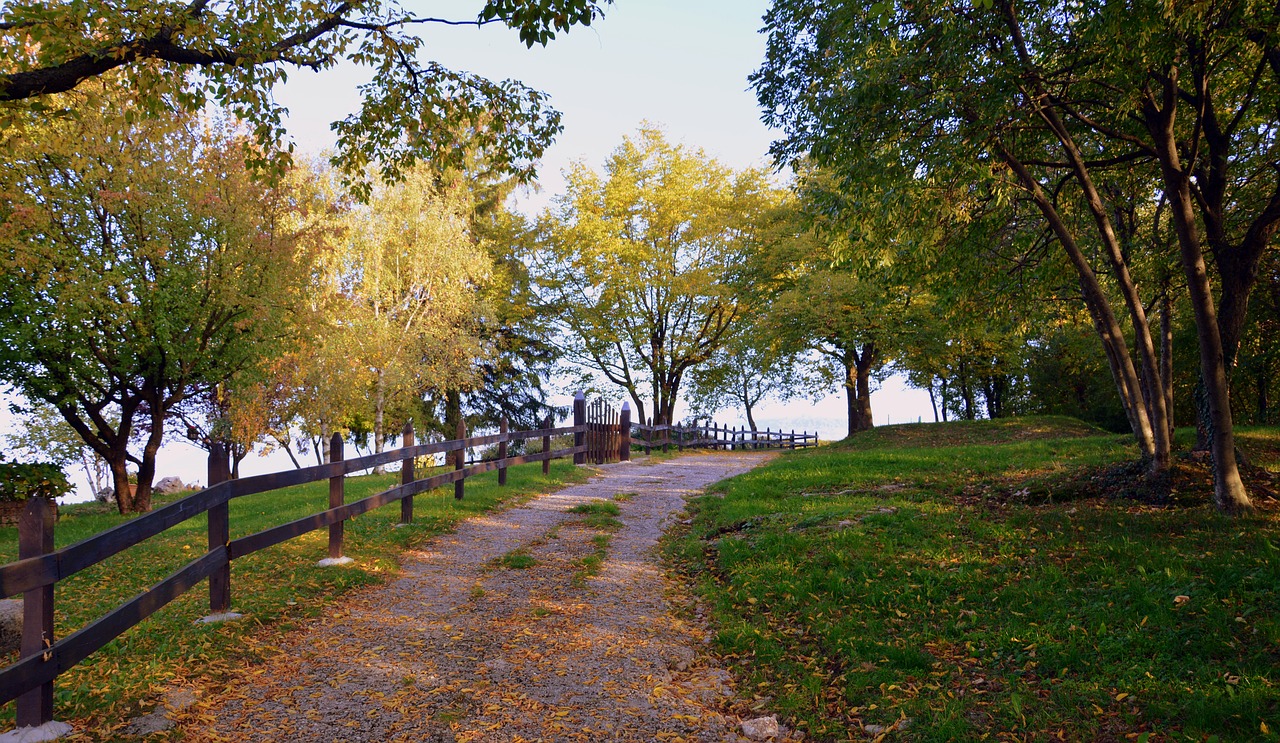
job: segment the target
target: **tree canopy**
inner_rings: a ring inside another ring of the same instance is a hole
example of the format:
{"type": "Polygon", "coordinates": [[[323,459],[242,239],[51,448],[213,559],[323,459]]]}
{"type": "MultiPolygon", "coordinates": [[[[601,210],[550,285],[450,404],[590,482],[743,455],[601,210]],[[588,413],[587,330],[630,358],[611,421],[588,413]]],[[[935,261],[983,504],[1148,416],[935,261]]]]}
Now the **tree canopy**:
{"type": "Polygon", "coordinates": [[[540,300],[562,332],[561,350],[567,359],[623,388],[642,420],[650,410],[654,419],[670,422],[680,389],[691,369],[709,359],[748,308],[735,288],[748,254],[758,245],[758,229],[781,195],[761,170],[732,171],[701,152],[673,144],[656,128],[643,128],[635,138],[627,138],[609,157],[601,174],[580,163],[567,174],[567,191],[542,218],[534,266],[540,300]]]}
{"type": "Polygon", "coordinates": [[[611,0],[487,0],[474,20],[427,16],[392,0],[302,0],[157,2],[138,0],[49,3],[38,0],[4,3],[0,11],[0,101],[39,107],[57,106],[47,97],[77,88],[83,81],[114,71],[122,75],[148,111],[176,108],[193,114],[212,102],[250,123],[264,158],[284,136],[283,109],[272,97],[272,86],[287,79],[290,69],[327,70],[345,60],[369,68],[371,79],[361,86],[362,108],[332,126],[339,135],[337,160],[352,174],[362,174],[367,163],[378,162],[386,176],[397,177],[412,162],[423,158],[439,164],[457,158],[454,133],[469,129],[486,143],[502,168],[525,175],[560,128],[560,114],[549,107],[545,95],[514,81],[497,82],[420,59],[425,43],[415,31],[425,26],[502,24],[514,28],[525,45],[545,44],[558,34],[597,19],[611,0]]]}
{"type": "Polygon", "coordinates": [[[5,132],[7,158],[0,181],[0,375],[29,400],[49,402],[111,468],[121,510],[147,510],[156,454],[162,440],[166,415],[182,400],[221,383],[288,345],[297,333],[298,310],[316,265],[308,209],[325,210],[328,205],[308,203],[300,192],[256,182],[244,165],[242,137],[228,125],[187,116],[162,119],[139,116],[126,97],[109,107],[82,110],[77,118],[35,119],[5,132]],[[137,495],[130,497],[126,465],[137,464],[137,495]],[[136,435],[142,435],[141,449],[130,447],[136,435]]]}

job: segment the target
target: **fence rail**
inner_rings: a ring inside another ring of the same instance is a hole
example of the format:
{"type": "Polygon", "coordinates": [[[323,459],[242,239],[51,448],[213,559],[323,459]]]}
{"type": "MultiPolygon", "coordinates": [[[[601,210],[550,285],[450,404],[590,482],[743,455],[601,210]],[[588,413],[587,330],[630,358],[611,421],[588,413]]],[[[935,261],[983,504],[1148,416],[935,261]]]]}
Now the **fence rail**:
{"type": "Polygon", "coordinates": [[[329,528],[329,558],[342,557],[344,521],[395,501],[401,502],[401,523],[413,521],[413,496],[453,483],[457,499],[464,497],[464,479],[496,469],[503,485],[508,467],[541,461],[546,475],[550,460],[564,457],[585,458],[592,450],[584,438],[591,429],[585,417],[585,400],[575,400],[574,425],[555,427],[549,416],[542,429],[509,432],[504,419],[499,433],[468,437],[460,422],[456,440],[414,445],[413,427],[405,425],[403,448],[345,460],[341,436],[335,434],[331,443],[331,460],[328,464],[230,480],[226,452],[219,444],[212,445],[209,460],[209,487],[77,543],[54,550],[54,506],[47,498],[31,498],[19,522],[19,560],[0,567],[0,599],[23,594],[24,616],[20,660],[0,670],[0,704],[17,699],[17,727],[39,726],[53,719],[53,686],[56,678],[129,629],[208,578],[211,615],[229,612],[231,599],[230,565],[234,560],[322,528],[329,528]],[[188,520],[208,513],[209,542],[207,551],[155,585],[62,639],[53,639],[55,584],[188,520]],[[233,499],[327,479],[330,484],[329,509],[234,540],[230,539],[228,503],[233,499]],[[400,460],[402,484],[360,500],[344,504],[346,475],[400,460]],[[413,475],[417,458],[443,453],[455,469],[419,479],[413,475]],[[465,464],[462,457],[467,449],[498,444],[498,459],[465,464]],[[542,438],[542,452],[508,457],[508,444],[535,438],[542,438]],[[576,438],[572,447],[551,450],[552,438],[572,434],[576,438]]]}
{"type": "Polygon", "coordinates": [[[632,426],[631,445],[645,448],[646,454],[653,448],[661,448],[665,451],[673,446],[680,450],[687,448],[706,448],[730,451],[780,449],[794,450],[819,445],[818,433],[775,430],[768,428],[762,431],[739,427],[722,426],[712,421],[699,423],[670,425],[666,424],[651,425],[645,424],[632,426]]]}
{"type": "Polygon", "coordinates": [[[505,485],[507,467],[541,461],[546,475],[552,459],[572,456],[575,464],[628,461],[631,447],[702,447],[730,449],[800,448],[817,445],[817,434],[740,430],[711,423],[690,426],[632,425],[629,404],[617,411],[600,400],[589,405],[580,392],[573,404],[573,425],[557,427],[549,416],[540,430],[510,431],[504,418],[499,433],[468,437],[461,422],[454,440],[415,445],[413,427],[405,425],[402,448],[350,459],[344,458],[342,437],[334,434],[328,464],[230,480],[226,451],[217,443],[210,448],[208,488],[72,545],[54,550],[54,506],[47,498],[30,498],[19,523],[19,560],[0,566],[0,599],[23,594],[23,633],[19,660],[0,671],[0,704],[17,699],[17,727],[39,726],[53,720],[53,689],[56,678],[114,639],[208,578],[210,614],[230,612],[232,590],[230,569],[232,561],[316,530],[329,528],[328,558],[342,558],[345,520],[397,501],[401,503],[401,524],[413,521],[413,496],[453,483],[456,498],[463,498],[465,478],[497,469],[500,484],[505,485]],[[155,585],[62,639],[54,639],[54,590],[57,583],[184,522],[208,513],[208,550],[155,585]],[[228,504],[234,499],[327,479],[329,483],[329,509],[296,520],[231,540],[228,504]],[[355,502],[345,503],[345,476],[397,461],[401,462],[401,484],[355,502]],[[419,479],[413,468],[418,458],[442,453],[454,469],[419,479]],[[508,457],[508,444],[540,437],[542,452],[508,457]],[[466,449],[497,444],[497,459],[466,464],[466,449]],[[573,435],[573,446],[551,450],[553,437],[573,435]]]}

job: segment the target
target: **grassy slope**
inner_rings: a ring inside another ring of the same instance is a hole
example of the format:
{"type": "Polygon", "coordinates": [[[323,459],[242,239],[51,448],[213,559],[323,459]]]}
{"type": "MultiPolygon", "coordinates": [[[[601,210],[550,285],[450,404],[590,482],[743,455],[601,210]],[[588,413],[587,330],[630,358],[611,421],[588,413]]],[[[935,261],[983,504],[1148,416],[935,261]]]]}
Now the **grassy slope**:
{"type": "MultiPolygon", "coordinates": [[[[553,461],[550,479],[543,477],[538,463],[511,468],[506,489],[497,487],[495,471],[468,479],[464,501],[454,501],[452,486],[415,497],[415,524],[405,528],[393,528],[400,518],[398,502],[346,522],[345,553],[357,560],[353,566],[318,568],[316,562],[327,555],[327,530],[320,530],[236,561],[232,568],[232,607],[246,618],[218,625],[196,625],[195,620],[208,613],[208,592],[202,584],[105,647],[57,680],[55,706],[58,719],[81,722],[95,737],[110,738],[111,731],[154,702],[167,686],[191,676],[219,681],[235,677],[237,669],[272,651],[269,638],[319,614],[352,588],[381,582],[396,571],[402,550],[452,527],[458,521],[527,495],[583,480],[588,474],[563,460],[553,461]]],[[[207,525],[203,516],[180,525],[58,585],[56,596],[57,636],[64,636],[162,579],[205,550],[207,525]]],[[[236,499],[230,506],[232,539],[327,509],[327,481],[236,499]]],[[[55,531],[57,546],[71,544],[121,522],[124,518],[95,504],[66,507],[55,531]]],[[[398,483],[398,472],[386,475],[349,478],[346,493],[348,503],[398,483]]],[[[17,559],[16,528],[0,528],[0,561],[17,559]]],[[[12,725],[13,704],[5,706],[0,726],[12,725]]]]}
{"type": "MultiPolygon", "coordinates": [[[[1134,455],[1130,439],[1099,433],[1073,420],[1041,418],[1018,421],[887,427],[817,451],[795,453],[720,485],[721,494],[695,501],[693,527],[667,544],[671,555],[696,575],[719,629],[717,647],[739,669],[744,685],[817,739],[873,739],[862,727],[911,719],[906,729],[889,733],[896,740],[1127,740],[1258,739],[1280,725],[1280,522],[1270,513],[1240,521],[1222,518],[1206,505],[1207,493],[1186,494],[1175,508],[1087,496],[1108,485],[1099,472],[1134,455]]],[[[1240,437],[1257,462],[1276,470],[1280,432],[1256,428],[1240,437]]]]}

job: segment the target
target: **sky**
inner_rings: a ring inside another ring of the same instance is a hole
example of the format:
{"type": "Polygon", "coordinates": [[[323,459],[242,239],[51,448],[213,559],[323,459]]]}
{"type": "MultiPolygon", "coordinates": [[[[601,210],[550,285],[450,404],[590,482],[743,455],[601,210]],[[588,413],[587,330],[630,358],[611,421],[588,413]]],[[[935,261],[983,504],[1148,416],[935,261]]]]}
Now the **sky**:
{"type": "MultiPolygon", "coordinates": [[[[423,56],[450,67],[497,79],[513,78],[550,95],[552,105],[562,112],[564,129],[538,168],[540,191],[518,195],[515,207],[532,216],[544,209],[563,188],[562,171],[577,160],[599,169],[610,152],[646,122],[662,127],[670,140],[701,150],[734,168],[769,165],[768,147],[776,135],[761,123],[759,109],[747,77],[763,60],[765,39],[760,33],[766,0],[619,0],[589,27],[576,27],[545,47],[525,48],[513,31],[500,26],[427,28],[423,56]]],[[[276,101],[290,110],[286,126],[300,152],[318,152],[334,145],[329,123],[345,117],[359,106],[358,85],[370,78],[367,70],[348,65],[316,73],[295,70],[275,92],[276,101]]],[[[767,403],[755,416],[760,427],[818,431],[825,441],[842,438],[847,423],[843,391],[815,402],[767,403]]],[[[930,421],[933,413],[926,392],[908,388],[899,378],[889,378],[871,396],[876,424],[930,421]]],[[[158,457],[158,478],[174,474],[187,482],[204,482],[205,453],[184,442],[167,443],[158,457]]],[[[476,17],[482,2],[432,0],[423,11],[437,17],[468,19],[476,17]]],[[[291,467],[284,455],[262,458],[252,455],[242,463],[242,474],[253,474],[291,467]]],[[[716,420],[729,426],[745,422],[738,411],[724,411],[716,420]]],[[[0,425],[13,426],[13,418],[0,411],[0,425]]]]}

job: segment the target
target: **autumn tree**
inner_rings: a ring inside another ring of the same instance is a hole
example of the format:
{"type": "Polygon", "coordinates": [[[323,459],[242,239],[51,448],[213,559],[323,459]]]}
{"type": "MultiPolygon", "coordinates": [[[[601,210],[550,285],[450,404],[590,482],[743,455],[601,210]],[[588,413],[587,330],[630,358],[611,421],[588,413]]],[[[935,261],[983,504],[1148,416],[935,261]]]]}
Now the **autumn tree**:
{"type": "Polygon", "coordinates": [[[541,218],[533,265],[539,301],[560,332],[558,345],[567,360],[623,388],[642,420],[650,410],[654,420],[670,421],[689,370],[710,359],[745,310],[733,286],[734,276],[757,243],[759,227],[781,195],[760,170],[731,171],[700,151],[669,143],[659,130],[647,126],[614,150],[600,174],[580,163],[567,172],[567,190],[541,218]]]}
{"type": "Polygon", "coordinates": [[[121,512],[148,511],[156,458],[170,410],[194,391],[211,388],[280,349],[293,333],[292,311],[310,282],[312,254],[282,216],[295,207],[289,193],[253,180],[243,163],[244,140],[232,127],[183,115],[159,119],[140,115],[130,100],[106,87],[87,100],[105,103],[98,109],[79,104],[80,116],[59,118],[33,117],[3,133],[7,157],[0,180],[0,373],[27,400],[51,403],[94,451],[109,463],[121,512]],[[128,464],[137,466],[137,494],[130,495],[128,464]],[[140,447],[130,446],[138,431],[145,432],[140,447]]]}
{"type": "Polygon", "coordinates": [[[337,280],[346,304],[339,317],[340,333],[352,357],[356,358],[366,373],[375,452],[382,452],[385,442],[400,430],[386,425],[388,410],[399,410],[401,421],[426,389],[452,389],[472,377],[475,361],[484,355],[475,329],[482,312],[478,290],[491,271],[488,256],[470,239],[470,193],[461,188],[439,191],[433,172],[419,165],[403,181],[376,189],[369,203],[352,211],[348,246],[340,253],[337,280]]]}
{"type": "Polygon", "coordinates": [[[758,431],[754,412],[765,401],[786,401],[799,394],[802,388],[811,387],[815,374],[804,374],[805,364],[796,352],[784,349],[781,343],[770,331],[765,323],[742,321],[707,361],[691,370],[689,393],[690,408],[697,414],[713,415],[719,410],[731,408],[741,409],[751,432],[758,431]]]}

